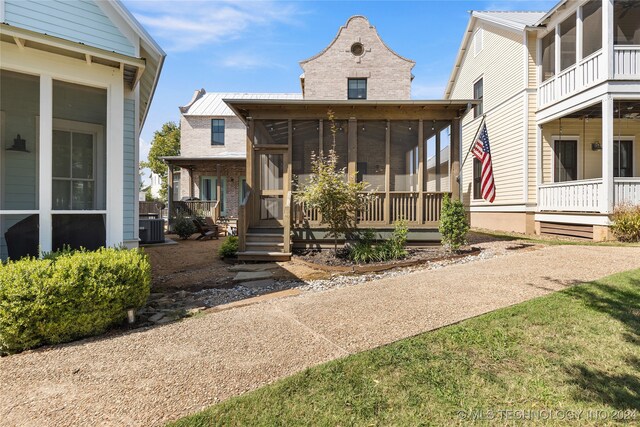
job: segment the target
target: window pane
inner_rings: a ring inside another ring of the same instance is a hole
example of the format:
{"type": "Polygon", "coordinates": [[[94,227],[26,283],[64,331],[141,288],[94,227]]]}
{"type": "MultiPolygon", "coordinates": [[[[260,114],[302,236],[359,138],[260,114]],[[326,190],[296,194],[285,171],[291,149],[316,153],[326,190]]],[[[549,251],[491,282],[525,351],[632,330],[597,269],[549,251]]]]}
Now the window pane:
{"type": "Polygon", "coordinates": [[[385,191],[385,167],[386,163],[385,158],[386,132],[387,122],[383,120],[362,120],[357,122],[357,137],[358,141],[357,160],[357,180],[366,182],[370,184],[369,189],[374,190],[385,191]]]}
{"type": "Polygon", "coordinates": [[[224,145],[224,137],[225,123],[224,119],[212,119],[211,123],[212,125],[212,144],[224,145]]]}
{"type": "Polygon", "coordinates": [[[561,62],[561,71],[575,64],[576,60],[576,15],[575,13],[560,24],[561,62]]]}
{"type": "Polygon", "coordinates": [[[71,178],[71,132],[53,130],[53,135],[53,176],[60,178],[71,178]]]}
{"type": "Polygon", "coordinates": [[[473,158],[473,199],[482,199],[481,190],[481,183],[482,167],[482,163],[477,158],[473,158]]]}
{"type": "Polygon", "coordinates": [[[637,0],[614,0],[614,44],[625,45],[640,45],[640,6],[637,0]]]}
{"type": "Polygon", "coordinates": [[[474,99],[481,101],[478,105],[474,106],[474,118],[479,116],[483,114],[483,79],[479,79],[474,85],[473,89],[474,95],[474,99]]]}
{"type": "Polygon", "coordinates": [[[366,89],[367,79],[348,79],[348,99],[367,99],[366,89]]]}
{"type": "MultiPolygon", "coordinates": [[[[299,185],[305,185],[308,181],[312,173],[312,161],[311,163],[312,154],[319,155],[319,121],[315,120],[308,120],[306,121],[293,121],[292,161],[292,169],[294,177],[299,185]]],[[[329,155],[328,151],[325,155],[329,155]]]]}
{"type": "Polygon", "coordinates": [[[52,185],[52,208],[55,210],[71,210],[71,180],[58,180],[54,179],[52,185]]]}
{"type": "Polygon", "coordinates": [[[39,149],[36,144],[38,132],[39,100],[39,77],[2,70],[0,74],[0,210],[33,210],[38,209],[38,167],[39,149]]]}
{"type": "Polygon", "coordinates": [[[260,157],[261,179],[261,190],[283,190],[283,154],[262,154],[260,157]]]}
{"type": "Polygon", "coordinates": [[[451,123],[448,121],[424,121],[424,137],[426,162],[425,177],[425,189],[429,192],[436,192],[449,191],[450,186],[449,177],[449,161],[450,151],[451,123]]]}
{"type": "Polygon", "coordinates": [[[288,120],[255,120],[254,129],[254,143],[257,145],[270,145],[268,144],[284,145],[288,144],[288,120]]]}
{"type": "Polygon", "coordinates": [[[542,81],[546,80],[551,77],[555,75],[555,31],[552,31],[542,38],[542,81]]]}
{"type": "Polygon", "coordinates": [[[77,210],[88,210],[93,209],[94,203],[93,195],[94,195],[93,181],[73,181],[72,186],[72,209],[77,210]]]}
{"type": "Polygon", "coordinates": [[[586,57],[602,48],[602,5],[601,0],[593,0],[586,3],[583,7],[583,49],[582,56],[586,57]]]}
{"type": "Polygon", "coordinates": [[[0,262],[9,258],[16,260],[26,256],[38,257],[39,247],[39,215],[0,215],[0,262]]]}
{"type": "Polygon", "coordinates": [[[93,150],[93,136],[89,134],[77,133],[73,133],[72,138],[72,178],[93,179],[93,174],[94,157],[93,150]]]}

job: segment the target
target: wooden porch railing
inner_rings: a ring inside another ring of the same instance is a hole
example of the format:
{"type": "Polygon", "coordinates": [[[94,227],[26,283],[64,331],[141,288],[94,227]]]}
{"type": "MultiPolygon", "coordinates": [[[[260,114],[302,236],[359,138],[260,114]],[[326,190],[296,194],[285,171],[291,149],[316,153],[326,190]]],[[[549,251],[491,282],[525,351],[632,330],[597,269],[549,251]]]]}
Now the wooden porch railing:
{"type": "Polygon", "coordinates": [[[633,177],[631,178],[614,178],[614,200],[616,205],[621,205],[625,204],[630,205],[640,205],[640,177],[633,177]]]}
{"type": "Polygon", "coordinates": [[[251,192],[249,188],[245,194],[244,198],[241,202],[239,206],[238,213],[238,251],[243,253],[246,249],[246,234],[248,233],[249,225],[249,214],[250,210],[248,208],[251,192]]]}
{"type": "MultiPolygon", "coordinates": [[[[389,192],[388,213],[385,208],[385,201],[386,193],[377,192],[375,199],[371,201],[365,210],[359,213],[358,222],[360,226],[374,226],[389,225],[398,220],[405,220],[412,225],[434,225],[439,221],[444,195],[451,193],[439,192],[423,192],[423,206],[421,218],[419,213],[420,193],[416,192],[389,192]]],[[[294,228],[312,227],[320,225],[321,216],[317,209],[313,209],[299,203],[294,200],[292,204],[292,218],[291,223],[294,228]]]]}
{"type": "Polygon", "coordinates": [[[614,48],[614,78],[619,79],[640,79],[640,46],[615,45],[614,48]]]}
{"type": "Polygon", "coordinates": [[[196,216],[211,217],[216,223],[220,215],[220,206],[219,201],[172,201],[172,208],[171,217],[174,217],[180,214],[188,216],[196,216]]]}
{"type": "Polygon", "coordinates": [[[563,211],[586,212],[600,212],[600,198],[602,183],[602,178],[597,179],[583,180],[562,182],[550,184],[546,184],[539,186],[539,198],[538,205],[540,211],[563,211]]]}

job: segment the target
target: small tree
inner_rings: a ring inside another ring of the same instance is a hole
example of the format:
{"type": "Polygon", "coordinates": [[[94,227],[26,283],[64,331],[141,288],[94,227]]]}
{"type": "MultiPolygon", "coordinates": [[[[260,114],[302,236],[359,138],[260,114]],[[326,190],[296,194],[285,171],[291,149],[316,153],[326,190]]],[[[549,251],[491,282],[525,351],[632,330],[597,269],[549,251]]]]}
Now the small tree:
{"type": "Polygon", "coordinates": [[[168,156],[176,156],[180,154],[180,126],[174,122],[168,122],[163,124],[161,130],[155,131],[148,157],[148,161],[139,163],[142,168],[149,168],[153,172],[160,176],[161,180],[161,188],[159,192],[160,197],[163,201],[167,201],[167,173],[168,169],[166,164],[162,161],[161,157],[168,156]]]}
{"type": "Polygon", "coordinates": [[[442,244],[451,251],[457,251],[461,245],[466,244],[466,235],[469,230],[469,225],[467,220],[462,202],[459,200],[452,201],[447,193],[445,194],[442,206],[439,230],[442,236],[442,244]]]}
{"type": "Polygon", "coordinates": [[[367,205],[375,196],[371,193],[364,193],[369,185],[365,182],[357,182],[353,179],[349,180],[344,179],[346,173],[345,168],[338,168],[338,156],[335,149],[336,133],[336,128],[333,111],[329,110],[328,117],[331,124],[331,131],[333,139],[332,147],[327,156],[311,154],[312,168],[312,175],[308,182],[303,184],[295,200],[319,211],[321,216],[321,225],[326,225],[329,229],[329,234],[334,240],[334,249],[337,253],[337,240],[340,235],[351,235],[357,228],[357,216],[358,212],[365,209],[367,205]]]}

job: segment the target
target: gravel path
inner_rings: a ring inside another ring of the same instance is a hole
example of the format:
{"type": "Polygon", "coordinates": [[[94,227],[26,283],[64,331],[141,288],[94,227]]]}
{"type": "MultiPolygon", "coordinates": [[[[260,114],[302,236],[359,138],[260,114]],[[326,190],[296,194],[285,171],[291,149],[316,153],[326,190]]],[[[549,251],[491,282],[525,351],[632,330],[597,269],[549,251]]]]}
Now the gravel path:
{"type": "Polygon", "coordinates": [[[320,363],[397,340],[552,292],[571,285],[640,266],[640,248],[559,246],[549,246],[531,250],[510,252],[502,256],[375,280],[361,284],[291,297],[209,314],[149,329],[140,329],[124,335],[86,341],[0,358],[0,425],[119,425],[158,425],[320,363]]]}

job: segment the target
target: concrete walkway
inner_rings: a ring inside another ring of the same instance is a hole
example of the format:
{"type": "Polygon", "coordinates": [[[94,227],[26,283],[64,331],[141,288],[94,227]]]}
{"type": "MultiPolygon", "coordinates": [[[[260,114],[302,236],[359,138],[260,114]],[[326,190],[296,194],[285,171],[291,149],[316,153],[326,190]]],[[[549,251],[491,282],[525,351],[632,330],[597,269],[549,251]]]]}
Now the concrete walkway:
{"type": "Polygon", "coordinates": [[[524,252],[515,252],[504,256],[381,280],[351,287],[274,300],[218,312],[172,324],[113,337],[84,341],[0,359],[0,425],[158,425],[317,364],[394,341],[555,291],[576,283],[595,279],[617,272],[640,267],[640,248],[552,246],[524,252]]]}

